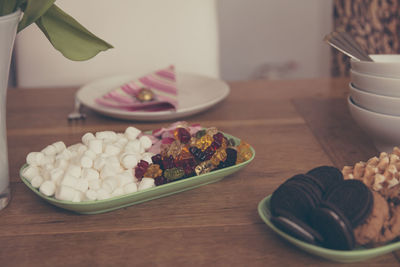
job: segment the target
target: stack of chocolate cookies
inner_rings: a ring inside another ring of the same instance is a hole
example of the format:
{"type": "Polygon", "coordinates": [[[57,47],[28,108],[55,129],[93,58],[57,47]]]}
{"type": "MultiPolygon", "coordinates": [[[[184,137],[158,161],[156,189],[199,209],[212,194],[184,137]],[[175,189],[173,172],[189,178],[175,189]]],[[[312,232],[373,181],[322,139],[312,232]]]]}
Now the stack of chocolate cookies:
{"type": "Polygon", "coordinates": [[[332,249],[343,250],[352,250],[355,246],[355,240],[353,230],[365,221],[371,213],[373,205],[373,197],[372,193],[364,183],[358,180],[344,180],[341,171],[335,167],[327,166],[321,166],[311,170],[305,174],[298,174],[288,179],[276,189],[272,195],[270,202],[270,209],[272,214],[271,221],[281,230],[293,236],[306,242],[332,249]]]}

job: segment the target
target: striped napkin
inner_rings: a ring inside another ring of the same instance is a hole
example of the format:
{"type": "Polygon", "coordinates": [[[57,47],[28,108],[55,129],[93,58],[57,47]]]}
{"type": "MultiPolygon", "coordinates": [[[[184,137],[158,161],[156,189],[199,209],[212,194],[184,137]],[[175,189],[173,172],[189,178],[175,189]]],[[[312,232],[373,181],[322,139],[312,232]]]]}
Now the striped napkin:
{"type": "Polygon", "coordinates": [[[132,81],[128,82],[117,88],[113,89],[95,100],[97,104],[107,107],[130,111],[147,111],[151,112],[153,111],[176,110],[178,103],[175,68],[172,65],[164,69],[159,70],[132,81]]]}

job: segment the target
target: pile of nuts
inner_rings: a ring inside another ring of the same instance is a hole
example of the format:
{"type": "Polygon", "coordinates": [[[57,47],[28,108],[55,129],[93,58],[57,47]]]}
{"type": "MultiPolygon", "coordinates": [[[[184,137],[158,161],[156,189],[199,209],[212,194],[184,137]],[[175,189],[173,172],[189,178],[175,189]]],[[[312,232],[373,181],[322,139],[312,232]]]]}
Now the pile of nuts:
{"type": "Polygon", "coordinates": [[[398,147],[394,147],[392,153],[388,153],[384,152],[380,153],[379,157],[374,157],[365,162],[360,161],[353,166],[344,166],[342,170],[345,179],[355,179],[363,181],[368,187],[375,191],[379,192],[387,198],[389,191],[394,198],[396,194],[392,194],[396,190],[400,195],[400,150],[398,147]]]}

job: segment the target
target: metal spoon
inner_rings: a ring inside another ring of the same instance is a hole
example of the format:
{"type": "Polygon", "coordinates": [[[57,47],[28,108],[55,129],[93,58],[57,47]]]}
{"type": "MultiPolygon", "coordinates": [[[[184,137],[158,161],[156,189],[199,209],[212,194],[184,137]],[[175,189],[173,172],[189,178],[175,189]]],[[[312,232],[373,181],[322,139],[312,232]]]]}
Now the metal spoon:
{"type": "Polygon", "coordinates": [[[87,115],[81,112],[80,113],[81,104],[78,99],[75,98],[74,110],[70,113],[68,115],[68,119],[69,121],[76,120],[85,119],[87,115]]]}
{"type": "Polygon", "coordinates": [[[373,61],[371,57],[365,52],[349,34],[344,31],[335,31],[325,36],[324,41],[331,45],[333,47],[350,57],[357,60],[364,61],[373,61]]]}

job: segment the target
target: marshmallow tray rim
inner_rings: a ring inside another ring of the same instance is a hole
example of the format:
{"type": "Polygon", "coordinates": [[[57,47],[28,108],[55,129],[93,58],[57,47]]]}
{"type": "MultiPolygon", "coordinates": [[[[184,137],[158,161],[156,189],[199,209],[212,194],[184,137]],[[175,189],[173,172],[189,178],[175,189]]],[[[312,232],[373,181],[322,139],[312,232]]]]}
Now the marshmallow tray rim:
{"type": "Polygon", "coordinates": [[[318,246],[304,242],[292,236],[287,234],[276,227],[270,220],[271,216],[270,207],[270,199],[272,195],[269,195],[260,201],[258,205],[258,213],[261,218],[270,229],[289,242],[301,249],[311,254],[336,262],[346,263],[362,261],[366,260],[395,251],[396,250],[400,249],[400,242],[392,242],[378,247],[372,248],[358,247],[353,250],[347,251],[330,249],[318,246]]]}
{"type": "MultiPolygon", "coordinates": [[[[37,195],[49,203],[58,207],[78,213],[83,214],[97,214],[107,212],[126,207],[166,196],[178,193],[211,183],[217,182],[223,179],[224,177],[236,172],[250,163],[255,158],[255,152],[254,148],[250,146],[252,153],[252,157],[248,160],[230,167],[217,170],[204,174],[187,178],[162,185],[123,195],[114,197],[108,199],[91,201],[76,202],[60,200],[53,197],[46,196],[37,189],[33,187],[27,179],[22,175],[23,171],[29,164],[24,164],[21,168],[19,174],[21,179],[25,185],[37,195]]],[[[238,144],[241,140],[231,135],[224,133],[224,135],[235,140],[238,144]]]]}

